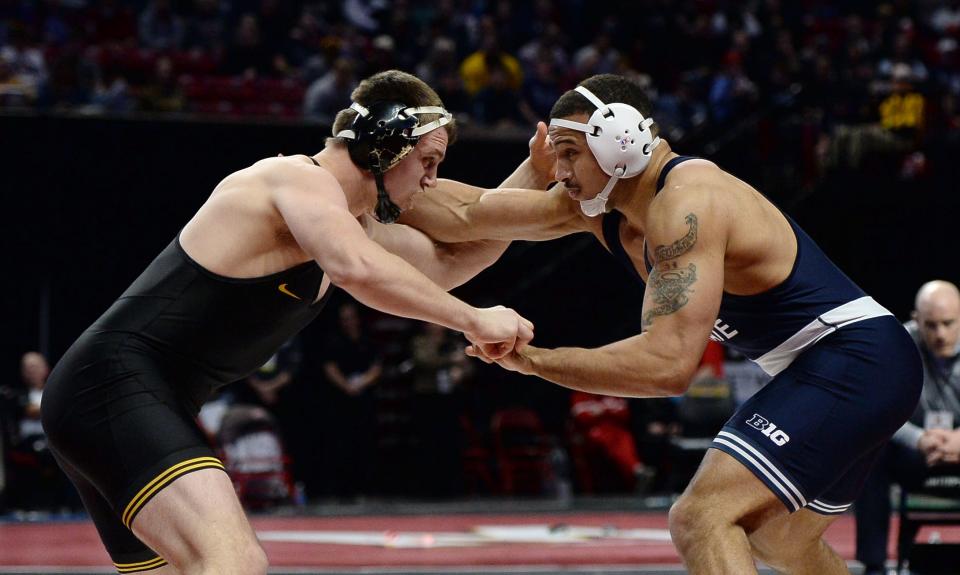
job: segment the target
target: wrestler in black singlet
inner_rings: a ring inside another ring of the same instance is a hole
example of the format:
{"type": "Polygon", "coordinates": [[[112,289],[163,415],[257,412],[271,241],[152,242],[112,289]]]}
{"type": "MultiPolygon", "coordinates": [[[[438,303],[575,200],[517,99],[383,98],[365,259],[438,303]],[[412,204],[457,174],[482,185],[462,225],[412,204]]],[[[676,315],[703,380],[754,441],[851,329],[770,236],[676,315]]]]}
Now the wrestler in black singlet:
{"type": "Polygon", "coordinates": [[[206,270],[187,255],[176,238],[123,294],[68,350],[52,371],[45,388],[42,406],[43,423],[53,452],[78,489],[119,572],[126,573],[158,568],[165,562],[128,531],[132,520],[147,501],[177,477],[198,469],[223,468],[194,420],[201,406],[216,388],[246,377],[268,360],[279,347],[318,316],[333,287],[317,302],[324,273],[313,260],[272,275],[247,279],[226,278],[206,270]]]}

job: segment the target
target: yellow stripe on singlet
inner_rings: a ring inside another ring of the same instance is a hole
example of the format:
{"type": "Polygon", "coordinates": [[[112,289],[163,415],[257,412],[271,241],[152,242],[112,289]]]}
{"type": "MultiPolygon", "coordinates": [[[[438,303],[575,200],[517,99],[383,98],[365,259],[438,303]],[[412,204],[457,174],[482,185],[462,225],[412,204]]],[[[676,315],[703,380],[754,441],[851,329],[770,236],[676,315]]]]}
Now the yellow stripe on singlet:
{"type": "Polygon", "coordinates": [[[154,494],[175,479],[189,472],[205,468],[214,468],[225,470],[223,464],[217,459],[213,457],[200,457],[181,462],[172,466],[158,475],[138,492],[127,505],[122,515],[122,522],[129,529],[133,518],[145,502],[154,494]]]}
{"type": "Polygon", "coordinates": [[[153,559],[136,563],[119,564],[115,563],[113,564],[119,573],[130,573],[158,568],[167,564],[163,558],[158,556],[153,559]]]}

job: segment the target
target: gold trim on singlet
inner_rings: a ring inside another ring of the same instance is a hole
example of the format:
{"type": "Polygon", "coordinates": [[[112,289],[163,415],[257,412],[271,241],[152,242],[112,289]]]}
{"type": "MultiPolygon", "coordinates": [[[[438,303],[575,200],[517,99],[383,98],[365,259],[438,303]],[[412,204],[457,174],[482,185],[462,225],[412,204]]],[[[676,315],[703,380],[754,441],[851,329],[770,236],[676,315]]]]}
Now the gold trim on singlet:
{"type": "Polygon", "coordinates": [[[123,564],[113,563],[119,573],[131,573],[150,570],[161,567],[168,563],[163,558],[158,556],[152,559],[140,562],[123,564]]]}
{"type": "Polygon", "coordinates": [[[147,500],[174,480],[187,473],[206,468],[225,469],[222,463],[214,457],[199,457],[178,463],[165,470],[148,483],[133,497],[124,510],[121,518],[124,525],[130,530],[133,519],[147,500]]]}

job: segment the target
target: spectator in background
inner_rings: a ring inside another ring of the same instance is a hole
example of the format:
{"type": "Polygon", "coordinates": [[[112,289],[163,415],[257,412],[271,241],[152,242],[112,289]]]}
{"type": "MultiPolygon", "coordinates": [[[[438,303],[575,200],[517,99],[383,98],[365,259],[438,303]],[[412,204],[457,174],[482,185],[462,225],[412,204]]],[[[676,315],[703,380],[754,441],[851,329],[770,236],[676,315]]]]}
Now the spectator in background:
{"type": "Polygon", "coordinates": [[[389,8],[387,0],[342,0],[341,10],[344,17],[351,25],[367,33],[373,34],[379,31],[381,26],[380,19],[381,14],[389,8]]]}
{"type": "Polygon", "coordinates": [[[65,14],[66,9],[62,7],[60,2],[46,2],[44,8],[44,17],[41,32],[42,41],[45,46],[56,47],[62,46],[73,40],[75,27],[70,14],[65,14]]]}
{"type": "Polygon", "coordinates": [[[5,428],[0,441],[8,441],[8,461],[9,503],[19,509],[40,509],[53,510],[78,506],[74,490],[55,462],[49,450],[45,433],[41,422],[40,409],[44,388],[51,369],[46,358],[40,353],[32,351],[22,355],[20,365],[21,385],[0,387],[0,422],[5,428]]]}
{"type": "Polygon", "coordinates": [[[213,56],[218,57],[223,53],[226,35],[226,21],[227,11],[219,0],[194,0],[194,9],[186,24],[184,40],[184,47],[189,50],[193,50],[213,56]]]}
{"type": "Polygon", "coordinates": [[[574,390],[571,394],[571,412],[575,428],[582,434],[589,454],[596,455],[611,464],[618,474],[619,486],[626,490],[644,491],[649,487],[655,472],[643,464],[638,456],[637,448],[630,426],[630,412],[627,400],[620,397],[602,396],[574,390]]]}
{"type": "Polygon", "coordinates": [[[924,371],[924,383],[920,401],[914,414],[897,432],[882,452],[855,505],[857,533],[856,558],[866,566],[865,575],[880,575],[884,573],[891,510],[890,489],[892,482],[906,487],[919,485],[930,475],[949,469],[960,473],[960,399],[960,292],[954,284],[943,281],[932,281],[923,285],[917,293],[913,318],[906,326],[921,352],[924,371]]]}
{"type": "Polygon", "coordinates": [[[73,109],[84,108],[91,103],[96,87],[99,69],[95,61],[75,47],[65,49],[52,64],[49,81],[41,93],[39,104],[42,108],[65,109],[73,109]]]}
{"type": "Polygon", "coordinates": [[[19,436],[23,442],[34,436],[43,436],[44,432],[40,420],[40,407],[45,383],[51,369],[45,357],[37,352],[28,352],[21,357],[21,376],[26,388],[23,400],[22,411],[19,427],[19,436]]]}
{"type": "Polygon", "coordinates": [[[225,462],[245,506],[267,506],[288,501],[293,494],[289,484],[287,457],[290,441],[296,428],[292,421],[303,405],[293,405],[284,393],[293,381],[301,362],[301,356],[298,337],[288,341],[255,372],[242,381],[230,386],[226,406],[218,423],[208,428],[215,436],[226,456],[225,462]]]}
{"type": "Polygon", "coordinates": [[[388,19],[386,28],[389,32],[388,36],[393,42],[393,48],[392,53],[393,65],[382,69],[397,68],[407,70],[413,70],[421,59],[423,55],[423,49],[426,43],[422,36],[419,23],[415,21],[413,11],[408,0],[394,0],[388,19]]]}
{"type": "Polygon", "coordinates": [[[513,87],[508,70],[504,68],[500,59],[492,54],[485,64],[487,83],[474,97],[473,108],[473,117],[479,123],[496,127],[512,126],[521,125],[524,121],[518,99],[519,95],[517,89],[513,87]]]}
{"type": "Polygon", "coordinates": [[[294,338],[286,343],[263,365],[255,372],[233,388],[234,402],[250,405],[257,405],[266,408],[275,415],[279,415],[281,396],[283,392],[291,383],[298,372],[302,359],[302,355],[298,339],[294,338]]]}
{"type": "Polygon", "coordinates": [[[297,16],[293,9],[299,3],[289,2],[284,2],[280,0],[259,0],[256,15],[259,25],[263,47],[265,51],[272,55],[280,53],[287,36],[297,16]]]}
{"type": "Polygon", "coordinates": [[[888,94],[879,105],[879,117],[881,125],[886,129],[909,138],[919,132],[924,126],[924,119],[926,103],[923,94],[914,88],[914,84],[918,79],[909,65],[901,61],[892,65],[888,74],[890,79],[889,84],[882,84],[879,90],[888,94]]]}
{"type": "Polygon", "coordinates": [[[338,441],[330,442],[330,469],[335,470],[332,475],[334,493],[339,497],[348,500],[369,493],[371,465],[375,449],[375,400],[370,388],[378,382],[382,374],[382,365],[378,351],[365,335],[356,303],[349,302],[342,305],[339,310],[339,334],[327,344],[325,363],[323,369],[328,380],[332,385],[328,437],[336,437],[338,441]]]}
{"type": "Polygon", "coordinates": [[[937,7],[932,13],[930,17],[930,24],[932,28],[941,33],[955,32],[960,31],[960,0],[945,0],[937,3],[937,7]]]}
{"type": "Polygon", "coordinates": [[[567,70],[569,66],[568,56],[562,45],[562,31],[556,23],[551,22],[544,27],[542,33],[519,49],[518,56],[525,76],[534,74],[539,64],[546,63],[550,65],[555,74],[567,70]]]}
{"type": "Polygon", "coordinates": [[[667,92],[657,99],[655,106],[655,115],[665,128],[665,136],[672,141],[678,141],[700,129],[707,120],[707,110],[698,98],[694,97],[693,81],[684,77],[677,85],[675,89],[667,92]]]}
{"type": "Polygon", "coordinates": [[[553,105],[562,94],[563,90],[558,80],[558,68],[554,67],[549,60],[544,59],[537,62],[532,73],[525,76],[519,107],[525,121],[530,125],[535,125],[539,121],[546,121],[549,117],[549,113],[553,105]]]}
{"type": "Polygon", "coordinates": [[[710,112],[714,120],[719,124],[727,124],[741,117],[744,113],[748,112],[755,102],[758,94],[754,82],[744,74],[742,66],[742,55],[735,51],[730,51],[725,55],[722,67],[714,76],[709,93],[710,112]]]}
{"type": "Polygon", "coordinates": [[[293,66],[305,68],[305,72],[310,81],[309,71],[326,67],[323,52],[323,34],[324,24],[317,11],[313,6],[304,6],[297,20],[290,30],[284,43],[283,52],[286,60],[293,66]]]}
{"type": "Polygon", "coordinates": [[[136,107],[137,102],[130,90],[129,84],[125,77],[118,72],[114,72],[106,76],[102,75],[99,68],[90,105],[85,110],[110,113],[125,113],[133,111],[136,107]]]}
{"type": "Polygon", "coordinates": [[[30,45],[28,29],[20,24],[14,24],[8,32],[9,44],[0,46],[0,104],[19,106],[29,105],[36,101],[47,77],[46,63],[43,51],[40,47],[30,45]]]}
{"type": "Polygon", "coordinates": [[[465,89],[469,96],[476,96],[480,91],[489,86],[492,82],[491,74],[495,71],[503,72],[503,83],[510,89],[516,91],[520,89],[523,77],[519,61],[513,56],[502,51],[500,45],[496,30],[492,28],[492,21],[488,18],[483,20],[484,32],[481,48],[467,57],[460,66],[460,73],[463,80],[465,89]]]}
{"type": "Polygon", "coordinates": [[[83,34],[86,42],[110,46],[122,46],[129,47],[135,44],[137,33],[137,19],[135,14],[129,6],[124,5],[116,0],[101,0],[92,3],[86,8],[82,20],[83,34]]]}
{"type": "Polygon", "coordinates": [[[463,342],[451,330],[435,324],[423,323],[420,332],[410,341],[411,372],[415,397],[413,404],[413,421],[418,439],[419,468],[425,470],[434,469],[440,472],[424,474],[422,478],[423,492],[429,496],[452,497],[463,492],[462,457],[464,442],[461,418],[462,409],[460,387],[473,372],[473,367],[463,350],[463,342]]]}
{"type": "Polygon", "coordinates": [[[391,35],[383,34],[374,38],[370,46],[370,50],[364,63],[367,73],[371,74],[399,67],[396,58],[396,43],[391,35]]]}
{"type": "Polygon", "coordinates": [[[620,53],[612,44],[609,34],[602,32],[596,36],[593,42],[576,51],[573,58],[573,64],[575,73],[578,78],[586,78],[596,74],[615,73],[619,68],[621,57],[620,53]]]}
{"type": "Polygon", "coordinates": [[[426,58],[417,66],[416,73],[424,82],[434,88],[444,103],[446,108],[453,112],[462,112],[469,109],[468,101],[465,92],[462,79],[459,74],[456,47],[454,41],[447,37],[436,37],[426,58]]]}
{"type": "Polygon", "coordinates": [[[450,38],[457,49],[457,61],[462,60],[467,54],[469,49],[475,45],[472,41],[470,31],[476,28],[476,17],[474,13],[458,5],[463,3],[456,0],[439,0],[436,4],[435,11],[429,25],[430,37],[435,38],[450,38]]]}
{"type": "Polygon", "coordinates": [[[256,16],[250,12],[242,15],[234,31],[233,42],[224,58],[223,69],[225,73],[250,80],[260,76],[267,75],[273,70],[273,56],[262,43],[259,23],[256,16]]]}
{"type": "Polygon", "coordinates": [[[340,58],[334,62],[331,70],[313,82],[306,91],[304,99],[304,115],[325,123],[332,123],[336,113],[348,106],[350,102],[350,95],[357,83],[354,66],[348,59],[340,58]]]}
{"type": "Polygon", "coordinates": [[[179,49],[182,43],[184,32],[184,24],[181,18],[172,9],[170,0],[151,0],[140,15],[139,24],[139,37],[141,46],[160,51],[179,49]]]}
{"type": "Polygon", "coordinates": [[[185,97],[178,84],[171,59],[167,57],[159,57],[156,62],[154,68],[154,74],[149,84],[140,91],[140,106],[143,111],[169,113],[182,112],[185,108],[185,97]]]}

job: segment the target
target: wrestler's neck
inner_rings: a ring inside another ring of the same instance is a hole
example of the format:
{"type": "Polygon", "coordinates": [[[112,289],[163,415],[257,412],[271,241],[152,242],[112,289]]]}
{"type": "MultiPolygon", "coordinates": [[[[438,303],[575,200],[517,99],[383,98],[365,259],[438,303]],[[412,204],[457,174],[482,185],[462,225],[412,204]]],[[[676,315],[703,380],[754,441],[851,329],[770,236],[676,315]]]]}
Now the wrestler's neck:
{"type": "Polygon", "coordinates": [[[344,193],[351,214],[357,217],[365,213],[372,213],[376,204],[377,193],[376,182],[373,174],[356,166],[350,157],[346,146],[336,145],[329,145],[313,157],[319,165],[332,174],[339,183],[344,193]]]}
{"type": "Polygon", "coordinates": [[[667,162],[678,155],[672,149],[666,140],[661,140],[660,144],[655,148],[649,163],[642,173],[638,176],[619,181],[610,196],[608,203],[608,209],[615,209],[623,214],[633,224],[642,229],[651,203],[656,193],[657,180],[662,169],[667,162]]]}

